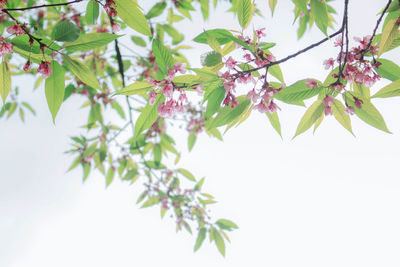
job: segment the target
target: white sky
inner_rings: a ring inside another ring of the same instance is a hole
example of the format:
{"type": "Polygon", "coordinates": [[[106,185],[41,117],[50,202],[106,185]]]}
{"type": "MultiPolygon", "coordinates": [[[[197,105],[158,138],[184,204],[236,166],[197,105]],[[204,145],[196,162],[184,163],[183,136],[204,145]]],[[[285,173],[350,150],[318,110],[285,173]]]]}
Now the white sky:
{"type": "MultiPolygon", "coordinates": [[[[81,170],[65,173],[72,159],[61,153],[69,148],[68,136],[77,134],[86,117],[86,111],[78,110],[82,100],[77,98],[64,104],[59,113],[56,127],[52,124],[42,88],[31,94],[31,80],[14,80],[38,111],[38,117],[28,116],[25,125],[16,117],[0,123],[0,266],[10,267],[125,266],[224,266],[241,266],[245,265],[282,267],[291,266],[338,266],[345,267],[400,266],[400,218],[399,135],[400,131],[398,99],[374,100],[393,135],[383,133],[353,118],[354,138],[331,117],[325,119],[315,135],[310,132],[291,140],[305,108],[282,106],[280,114],[284,136],[283,140],[274,132],[266,117],[256,112],[241,127],[228,131],[223,143],[201,134],[193,151],[187,154],[185,135],[179,134],[179,145],[185,153],[179,165],[192,171],[198,178],[206,176],[205,190],[215,196],[219,202],[211,209],[215,219],[222,218],[232,219],[241,228],[230,234],[232,243],[227,245],[227,258],[221,257],[215,247],[206,240],[199,252],[192,253],[195,237],[183,232],[176,234],[174,222],[167,217],[161,220],[158,208],[140,209],[134,204],[141,189],[140,182],[131,187],[116,180],[106,191],[104,177],[94,174],[82,185],[81,170]]],[[[300,42],[296,41],[295,28],[291,24],[293,15],[287,11],[293,9],[289,1],[278,1],[275,22],[271,20],[265,1],[260,1],[259,7],[268,19],[255,19],[254,26],[267,28],[267,41],[274,41],[281,45],[273,50],[279,58],[323,37],[317,30],[307,34],[300,42]]],[[[287,85],[306,77],[324,79],[327,74],[323,69],[322,61],[337,54],[332,44],[327,44],[282,66],[287,85]]],[[[386,1],[370,1],[352,0],[350,7],[350,36],[363,36],[371,33],[377,13],[386,1]]],[[[228,14],[211,12],[211,19],[205,24],[198,15],[193,21],[178,24],[189,40],[204,29],[223,27],[239,29],[237,22],[228,14]]],[[[186,55],[195,55],[192,62],[197,62],[202,50],[188,51],[186,55]]]]}

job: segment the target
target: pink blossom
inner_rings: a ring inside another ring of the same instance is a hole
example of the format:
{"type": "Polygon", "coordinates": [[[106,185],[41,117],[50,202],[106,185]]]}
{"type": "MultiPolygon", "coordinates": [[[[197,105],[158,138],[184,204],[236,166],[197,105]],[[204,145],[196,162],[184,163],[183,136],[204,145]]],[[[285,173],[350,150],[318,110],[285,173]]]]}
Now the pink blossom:
{"type": "Polygon", "coordinates": [[[362,108],[363,100],[360,99],[356,97],[354,97],[354,103],[358,109],[361,109],[362,108]]]}
{"type": "Polygon", "coordinates": [[[218,71],[218,76],[225,79],[229,79],[230,77],[230,73],[227,71],[223,73],[219,72],[218,71]]]}
{"type": "Polygon", "coordinates": [[[197,94],[200,96],[204,94],[204,93],[203,89],[202,91],[203,85],[204,84],[201,84],[197,86],[193,89],[197,92],[197,94]]]}
{"type": "Polygon", "coordinates": [[[108,8],[106,7],[105,9],[107,13],[111,18],[112,16],[112,18],[117,16],[117,11],[113,8],[108,8]]]}
{"type": "Polygon", "coordinates": [[[272,100],[271,102],[268,106],[268,111],[269,113],[273,113],[279,109],[279,108],[272,100]]]}
{"type": "Polygon", "coordinates": [[[231,56],[224,62],[226,63],[224,63],[227,68],[230,69],[234,69],[234,68],[237,64],[237,63],[231,56]]]}
{"type": "Polygon", "coordinates": [[[246,84],[247,83],[252,82],[254,83],[255,81],[251,74],[249,72],[249,74],[242,76],[237,79],[238,83],[242,83],[246,84]]]}
{"type": "Polygon", "coordinates": [[[325,116],[332,115],[333,114],[332,107],[327,105],[327,106],[324,107],[324,112],[325,116]]]}
{"type": "Polygon", "coordinates": [[[322,100],[325,106],[329,106],[330,104],[334,103],[335,100],[333,96],[329,95],[326,95],[324,99],[322,100]]]}
{"type": "Polygon", "coordinates": [[[184,102],[186,102],[187,104],[188,100],[188,99],[185,93],[181,93],[179,97],[179,101],[184,102]]]}
{"type": "Polygon", "coordinates": [[[233,81],[229,80],[228,80],[224,82],[223,85],[224,87],[226,92],[229,93],[232,91],[234,91],[235,87],[235,83],[233,81]]]}
{"type": "Polygon", "coordinates": [[[173,70],[175,70],[175,72],[181,72],[179,73],[184,74],[186,71],[186,63],[178,63],[180,62],[177,63],[172,66],[173,70]]]}
{"type": "Polygon", "coordinates": [[[112,26],[112,32],[115,33],[119,32],[121,28],[121,27],[119,23],[112,23],[111,28],[112,26]]]}
{"type": "Polygon", "coordinates": [[[171,98],[172,98],[173,92],[173,85],[171,83],[167,83],[169,84],[166,84],[162,90],[162,92],[166,97],[171,98]]]}
{"type": "Polygon", "coordinates": [[[275,61],[275,57],[271,54],[265,54],[266,59],[270,62],[274,62],[275,61]]]}
{"type": "Polygon", "coordinates": [[[173,80],[175,76],[175,72],[173,70],[167,69],[168,77],[167,75],[166,81],[168,82],[172,82],[172,80],[173,80]]]}
{"type": "Polygon", "coordinates": [[[3,55],[8,54],[12,54],[13,52],[13,45],[11,43],[3,42],[2,43],[0,47],[0,54],[3,55]]]}
{"type": "Polygon", "coordinates": [[[274,94],[272,91],[264,91],[266,92],[262,95],[262,99],[267,103],[269,103],[270,99],[274,94]]]}
{"type": "Polygon", "coordinates": [[[250,54],[246,53],[243,57],[248,61],[251,61],[252,59],[250,54]]]}
{"type": "Polygon", "coordinates": [[[266,36],[266,33],[264,33],[265,28],[260,28],[262,29],[256,30],[256,32],[258,39],[262,39],[261,38],[266,36]]]}
{"type": "Polygon", "coordinates": [[[260,113],[264,113],[269,110],[268,106],[262,101],[261,102],[253,107],[254,109],[259,111],[260,113]]]}
{"type": "Polygon", "coordinates": [[[343,37],[339,36],[335,39],[334,45],[335,47],[339,47],[342,46],[342,38],[343,37]]]}
{"type": "Polygon", "coordinates": [[[47,61],[42,61],[39,66],[39,67],[37,71],[42,74],[43,78],[48,78],[50,75],[52,71],[52,69],[50,67],[51,63],[47,61]]]}
{"type": "Polygon", "coordinates": [[[270,61],[266,59],[264,60],[257,59],[256,58],[255,63],[258,67],[262,67],[270,63],[270,61]]]}
{"type": "Polygon", "coordinates": [[[25,34],[24,30],[17,24],[15,24],[13,25],[8,27],[7,30],[8,33],[17,35],[24,34],[25,34]]]}
{"type": "Polygon", "coordinates": [[[333,58],[328,58],[330,59],[325,60],[323,63],[326,70],[331,69],[329,68],[333,68],[335,62],[333,58]]]}
{"type": "Polygon", "coordinates": [[[350,115],[354,115],[355,114],[355,110],[354,107],[350,106],[347,106],[345,112],[346,114],[350,115]]]}
{"type": "Polygon", "coordinates": [[[254,89],[250,91],[249,91],[246,97],[252,100],[253,103],[256,103],[258,100],[260,96],[258,95],[254,89]]]}
{"type": "Polygon", "coordinates": [[[149,104],[152,105],[155,103],[157,94],[156,92],[150,92],[149,95],[149,104]]]}
{"type": "Polygon", "coordinates": [[[312,88],[313,89],[318,88],[318,84],[317,82],[313,80],[308,78],[308,79],[305,80],[305,83],[308,88],[312,88]]]}
{"type": "Polygon", "coordinates": [[[29,61],[27,61],[23,68],[24,71],[27,72],[31,70],[31,62],[29,61]]]}

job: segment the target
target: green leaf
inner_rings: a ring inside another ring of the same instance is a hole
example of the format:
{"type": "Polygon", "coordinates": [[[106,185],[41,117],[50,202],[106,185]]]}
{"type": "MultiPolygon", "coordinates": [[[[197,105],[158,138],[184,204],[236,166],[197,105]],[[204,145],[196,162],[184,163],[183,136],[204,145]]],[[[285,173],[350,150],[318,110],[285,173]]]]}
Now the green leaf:
{"type": "Polygon", "coordinates": [[[156,165],[160,165],[161,160],[162,156],[162,153],[160,144],[156,144],[155,146],[154,144],[153,151],[154,157],[154,161],[156,165]]]}
{"type": "Polygon", "coordinates": [[[194,176],[187,170],[182,168],[180,168],[176,170],[189,180],[195,182],[196,180],[194,176]]]}
{"type": "Polygon", "coordinates": [[[86,7],[86,11],[85,16],[86,22],[91,25],[96,23],[97,19],[99,15],[99,7],[98,3],[93,0],[92,0],[90,1],[89,1],[86,7]]]}
{"type": "Polygon", "coordinates": [[[158,2],[152,7],[146,15],[146,19],[150,19],[158,16],[162,14],[165,9],[167,5],[167,3],[165,2],[158,2]]]}
{"type": "Polygon", "coordinates": [[[337,121],[346,129],[351,133],[354,135],[352,129],[350,117],[349,115],[345,113],[346,108],[339,100],[335,99],[335,101],[332,107],[333,114],[337,121]]]}
{"type": "Polygon", "coordinates": [[[158,103],[159,103],[161,99],[161,95],[157,96],[156,101],[153,105],[147,104],[142,111],[139,116],[136,122],[135,126],[135,130],[134,137],[136,138],[145,130],[151,127],[158,117],[158,103]]]}
{"type": "Polygon", "coordinates": [[[303,116],[297,128],[295,136],[293,138],[304,132],[310,128],[316,121],[321,115],[324,111],[324,105],[321,99],[317,99],[308,109],[303,116]]]}
{"type": "Polygon", "coordinates": [[[321,31],[326,35],[327,35],[327,29],[329,21],[329,16],[326,4],[324,0],[321,2],[318,0],[311,0],[310,3],[311,10],[311,14],[314,19],[316,24],[321,31]]]}
{"type": "Polygon", "coordinates": [[[296,104],[300,101],[310,98],[318,94],[322,89],[321,84],[322,83],[314,79],[313,80],[317,82],[318,86],[318,88],[309,88],[306,84],[306,80],[301,80],[289,86],[284,88],[273,96],[275,98],[289,104],[296,104]]]}
{"type": "Polygon", "coordinates": [[[399,23],[397,23],[397,18],[393,19],[391,19],[386,25],[382,32],[382,33],[379,44],[378,56],[380,56],[389,49],[393,42],[397,37],[399,32],[399,23]]]}
{"type": "Polygon", "coordinates": [[[276,78],[281,82],[284,83],[284,80],[283,75],[281,69],[279,65],[275,65],[271,66],[268,70],[268,72],[276,78]]]}
{"type": "Polygon", "coordinates": [[[400,67],[395,63],[387,59],[381,59],[383,58],[379,59],[376,61],[382,64],[377,68],[375,68],[375,71],[384,78],[388,79],[392,81],[399,80],[400,78],[400,67]]]}
{"type": "Polygon", "coordinates": [[[68,52],[85,51],[91,50],[97,48],[105,46],[119,37],[118,35],[107,33],[90,33],[82,35],[75,41],[67,44],[65,46],[68,52]]]}
{"type": "Polygon", "coordinates": [[[373,94],[372,98],[377,98],[375,97],[382,98],[386,98],[391,97],[400,96],[400,79],[396,81],[395,81],[384,87],[380,90],[374,95],[373,94]]]}
{"type": "Polygon", "coordinates": [[[277,0],[269,0],[269,6],[272,14],[273,16],[274,12],[277,2],[277,0]]]}
{"type": "Polygon", "coordinates": [[[272,113],[266,112],[266,114],[270,122],[273,127],[278,133],[282,138],[281,130],[281,127],[279,119],[278,114],[277,112],[272,113]]]}
{"type": "Polygon", "coordinates": [[[220,109],[222,101],[224,100],[225,96],[225,90],[223,86],[220,86],[216,88],[209,94],[208,99],[205,116],[206,119],[209,119],[211,117],[220,109]]]}
{"type": "Polygon", "coordinates": [[[62,103],[63,103],[65,87],[65,73],[63,69],[57,61],[53,61],[51,65],[52,72],[49,77],[45,81],[45,92],[47,103],[53,119],[53,123],[55,123],[55,119],[59,109],[62,103]]]}
{"type": "Polygon", "coordinates": [[[68,56],[64,56],[64,61],[69,70],[76,76],[84,83],[93,88],[97,89],[101,89],[100,85],[96,77],[92,71],[90,71],[88,67],[79,61],[72,58],[68,56]]]}
{"type": "MultiPolygon", "coordinates": [[[[367,99],[362,99],[363,103],[361,109],[360,109],[355,106],[353,96],[349,93],[345,93],[343,97],[346,101],[348,105],[353,107],[355,111],[355,113],[360,119],[374,127],[385,132],[390,133],[382,116],[380,113],[372,103],[367,99]]],[[[361,98],[361,96],[355,95],[359,98],[361,98]]]]}
{"type": "Polygon", "coordinates": [[[131,40],[137,45],[142,47],[146,47],[147,45],[147,44],[144,39],[138,36],[131,36],[131,40]]]}
{"type": "Polygon", "coordinates": [[[222,55],[219,53],[215,51],[211,51],[206,53],[201,56],[201,64],[204,66],[210,67],[215,66],[222,62],[222,55]]]}
{"type": "Polygon", "coordinates": [[[234,37],[230,31],[223,29],[212,29],[214,30],[209,30],[205,31],[194,38],[193,41],[200,43],[208,44],[208,36],[212,36],[213,37],[222,45],[229,43],[234,37]]]}
{"type": "Polygon", "coordinates": [[[162,25],[162,26],[165,32],[173,39],[172,42],[173,45],[177,44],[183,41],[184,39],[184,35],[180,33],[175,28],[170,25],[166,24],[162,25]]]}
{"type": "Polygon", "coordinates": [[[106,177],[106,187],[108,187],[112,182],[114,178],[115,174],[115,169],[112,167],[111,166],[108,170],[106,177]]]}
{"type": "Polygon", "coordinates": [[[245,29],[247,28],[252,18],[254,9],[254,5],[251,0],[237,0],[237,10],[239,23],[242,28],[245,29]]]}
{"type": "MultiPolygon", "coordinates": [[[[40,48],[40,44],[36,41],[34,41],[32,46],[30,46],[29,41],[30,37],[26,34],[22,34],[15,37],[11,40],[10,41],[14,46],[19,48],[29,53],[40,54],[41,60],[43,59],[42,57],[42,53],[40,48]]],[[[44,51],[46,54],[54,52],[52,49],[58,50],[63,48],[53,41],[41,36],[39,36],[33,35],[36,37],[40,39],[42,43],[46,44],[46,45],[51,48],[46,48],[44,51]]],[[[50,61],[47,58],[46,61],[50,61]]]]}
{"type": "Polygon", "coordinates": [[[0,94],[3,100],[4,105],[6,100],[6,99],[11,89],[11,73],[9,65],[7,60],[6,57],[3,57],[3,60],[0,67],[0,94]]]}
{"type": "Polygon", "coordinates": [[[194,248],[194,251],[197,251],[201,246],[206,237],[206,228],[201,228],[198,233],[198,234],[194,248]]]}
{"type": "Polygon", "coordinates": [[[209,16],[209,0],[200,0],[201,10],[203,17],[204,21],[205,19],[206,21],[209,16]]]}
{"type": "Polygon", "coordinates": [[[86,148],[82,156],[84,158],[88,157],[89,156],[94,154],[97,148],[98,142],[93,142],[90,146],[86,148]]]}
{"type": "Polygon", "coordinates": [[[79,38],[80,33],[80,29],[74,24],[68,21],[59,21],[53,28],[51,36],[52,36],[52,38],[58,41],[68,42],[72,42],[79,38]]]}
{"type": "Polygon", "coordinates": [[[152,36],[151,31],[146,18],[143,14],[139,6],[135,0],[115,0],[116,4],[116,10],[119,16],[128,26],[136,31],[145,35],[152,36]]]}
{"type": "Polygon", "coordinates": [[[167,74],[167,67],[168,69],[173,65],[174,61],[170,51],[162,44],[160,40],[154,38],[153,42],[152,47],[154,55],[155,58],[160,71],[164,74],[167,74]]]}
{"type": "Polygon", "coordinates": [[[225,219],[220,219],[214,223],[219,226],[222,230],[223,229],[230,231],[233,229],[237,229],[239,228],[236,224],[229,220],[225,219]]]}
{"type": "Polygon", "coordinates": [[[215,238],[213,238],[218,249],[220,253],[224,256],[225,256],[225,243],[220,233],[216,230],[213,231],[214,237],[215,238]]]}
{"type": "Polygon", "coordinates": [[[146,208],[157,204],[160,203],[160,200],[158,196],[156,195],[152,196],[150,196],[143,204],[141,208],[146,208]]]}
{"type": "Polygon", "coordinates": [[[188,138],[188,148],[190,152],[194,146],[195,142],[196,142],[197,136],[193,133],[191,133],[188,138]]]}
{"type": "Polygon", "coordinates": [[[142,94],[151,91],[153,87],[153,85],[148,83],[149,82],[142,82],[138,81],[140,82],[136,82],[125,87],[119,91],[114,94],[117,95],[129,95],[142,94]]]}
{"type": "Polygon", "coordinates": [[[226,106],[220,109],[220,110],[215,118],[210,122],[209,129],[222,126],[227,124],[231,122],[241,115],[244,111],[246,111],[251,102],[250,100],[245,97],[247,96],[240,96],[236,99],[239,103],[240,104],[233,108],[229,107],[231,106],[226,106]]]}

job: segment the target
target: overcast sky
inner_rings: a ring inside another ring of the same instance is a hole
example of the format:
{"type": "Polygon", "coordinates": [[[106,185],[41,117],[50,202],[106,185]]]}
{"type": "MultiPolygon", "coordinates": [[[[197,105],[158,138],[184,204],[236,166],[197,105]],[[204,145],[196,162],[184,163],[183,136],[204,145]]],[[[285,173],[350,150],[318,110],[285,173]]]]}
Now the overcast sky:
{"type": "MultiPolygon", "coordinates": [[[[98,267],[159,266],[241,266],[246,265],[280,267],[305,266],[309,267],[332,266],[351,267],[400,266],[400,201],[399,150],[400,144],[399,99],[372,100],[385,118],[392,135],[384,133],[363,123],[356,117],[352,118],[356,139],[337,123],[333,117],[326,118],[314,136],[311,131],[291,141],[297,125],[304,112],[305,108],[282,105],[280,115],[283,128],[283,140],[274,132],[265,115],[254,112],[250,119],[237,128],[229,131],[221,143],[202,134],[192,152],[187,152],[185,135],[177,131],[179,146],[184,153],[179,165],[190,170],[198,177],[206,177],[204,189],[218,199],[212,210],[213,217],[231,219],[239,225],[240,229],[230,234],[232,243],[227,245],[227,255],[224,259],[207,240],[197,253],[192,253],[195,237],[183,232],[176,234],[174,222],[167,217],[161,220],[158,208],[140,209],[134,204],[141,189],[140,182],[132,186],[116,181],[105,191],[105,178],[100,174],[91,175],[83,186],[80,169],[66,173],[72,158],[62,153],[69,148],[68,136],[77,135],[86,118],[86,111],[79,109],[83,99],[75,98],[62,105],[54,127],[49,113],[42,88],[32,93],[32,81],[14,78],[13,82],[19,85],[24,97],[37,108],[37,117],[27,116],[25,125],[16,117],[0,122],[0,267],[47,267],[94,266],[98,267]]],[[[254,19],[254,28],[266,27],[267,40],[280,44],[272,51],[280,58],[322,38],[322,34],[317,29],[307,33],[301,41],[296,41],[291,1],[279,1],[273,21],[265,1],[259,1],[258,6],[266,17],[254,19]]],[[[322,65],[324,59],[335,56],[338,52],[330,42],[281,66],[287,85],[307,77],[323,80],[327,74],[322,65]]],[[[360,36],[371,34],[377,14],[386,1],[372,1],[352,0],[350,6],[350,36],[360,36]]],[[[220,6],[219,12],[211,12],[211,19],[204,24],[200,15],[194,17],[193,22],[186,21],[177,24],[189,41],[203,29],[218,28],[240,29],[232,14],[223,13],[224,8],[220,6]]],[[[186,52],[194,64],[199,66],[199,56],[207,47],[186,52]]],[[[376,85],[375,91],[383,86],[384,82],[376,85]]],[[[342,6],[340,2],[337,9],[341,14],[342,6]]]]}

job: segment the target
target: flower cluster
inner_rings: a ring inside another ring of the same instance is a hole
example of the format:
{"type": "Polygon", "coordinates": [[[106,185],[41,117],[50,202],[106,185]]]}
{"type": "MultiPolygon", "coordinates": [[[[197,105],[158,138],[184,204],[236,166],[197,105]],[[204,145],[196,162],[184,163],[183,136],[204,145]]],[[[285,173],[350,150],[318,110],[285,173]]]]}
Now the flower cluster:
{"type": "Polygon", "coordinates": [[[186,94],[182,89],[176,86],[173,82],[174,77],[178,73],[184,74],[186,71],[186,63],[177,63],[171,67],[173,68],[167,70],[168,75],[164,80],[158,81],[150,77],[148,82],[153,85],[153,89],[156,90],[149,93],[149,102],[152,106],[156,101],[157,97],[160,93],[165,96],[165,101],[158,104],[158,108],[159,116],[164,117],[168,116],[172,116],[176,111],[181,113],[185,112],[185,106],[188,102],[186,94]],[[174,93],[176,92],[180,93],[178,99],[174,98],[174,93]]]}
{"type": "Polygon", "coordinates": [[[283,89],[283,85],[281,88],[276,88],[267,83],[258,91],[255,90],[257,89],[254,89],[248,92],[247,97],[251,99],[254,104],[257,104],[253,107],[261,113],[262,113],[268,112],[273,113],[280,108],[274,102],[272,98],[274,94],[278,92],[283,89]]]}
{"type": "Polygon", "coordinates": [[[4,37],[0,37],[0,55],[12,54],[13,52],[13,45],[11,43],[5,42],[4,37]]]}

